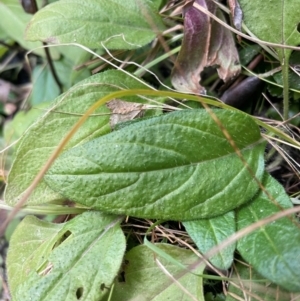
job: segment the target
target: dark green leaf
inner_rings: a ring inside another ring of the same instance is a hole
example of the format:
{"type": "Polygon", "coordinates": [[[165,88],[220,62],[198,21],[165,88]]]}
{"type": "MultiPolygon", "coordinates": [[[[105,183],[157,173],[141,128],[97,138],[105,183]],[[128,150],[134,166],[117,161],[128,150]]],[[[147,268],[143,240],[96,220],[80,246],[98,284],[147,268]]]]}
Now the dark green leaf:
{"type": "MultiPolygon", "coordinates": [[[[202,254],[204,254],[212,248],[220,243],[235,232],[236,224],[234,211],[231,211],[225,214],[214,218],[206,219],[202,219],[185,222],[183,224],[187,232],[193,240],[202,254]]],[[[234,252],[236,245],[232,244],[226,248],[221,250],[217,255],[209,259],[211,263],[215,266],[220,269],[227,270],[231,265],[233,261],[234,252]]]]}
{"type": "MultiPolygon", "coordinates": [[[[68,151],[58,158],[45,177],[46,181],[52,188],[65,196],[82,204],[108,212],[143,217],[182,220],[211,217],[219,215],[231,210],[250,199],[258,191],[258,186],[220,129],[205,110],[184,110],[136,123],[68,151]]],[[[263,160],[264,146],[261,142],[259,129],[251,118],[241,113],[223,110],[215,110],[214,112],[230,134],[258,179],[262,177],[264,164],[263,160]]]]}
{"type": "Polygon", "coordinates": [[[256,56],[260,53],[261,49],[261,47],[257,44],[251,44],[247,45],[247,43],[239,52],[240,61],[242,65],[248,65],[254,58],[256,56]]]}
{"type": "MultiPolygon", "coordinates": [[[[244,16],[244,21],[247,26],[258,38],[269,42],[278,43],[296,46],[300,44],[300,33],[297,29],[300,19],[297,8],[299,7],[299,0],[282,0],[263,2],[259,0],[254,0],[250,1],[246,0],[239,0],[244,16]]],[[[287,53],[291,53],[291,51],[286,49],[287,53]]],[[[278,49],[278,53],[280,53],[281,49],[278,49]]]]}
{"type": "MultiPolygon", "coordinates": [[[[30,99],[30,103],[34,106],[42,102],[53,100],[61,93],[58,86],[49,67],[46,63],[45,65],[39,65],[34,68],[32,77],[33,83],[33,87],[30,99]]],[[[80,71],[73,71],[74,63],[70,60],[66,58],[54,62],[54,67],[62,84],[65,91],[71,87],[73,83],[74,84],[86,78],[90,75],[88,70],[84,69],[80,71]]],[[[77,50],[73,48],[75,54],[80,53],[74,50],[77,50]]]]}
{"type": "Polygon", "coordinates": [[[32,78],[34,84],[31,93],[31,101],[30,101],[33,106],[37,105],[41,103],[49,101],[54,99],[60,94],[60,90],[58,86],[48,65],[39,65],[35,67],[33,71],[32,78]]]}
{"type": "MultiPolygon", "coordinates": [[[[291,216],[277,220],[255,231],[238,241],[237,248],[243,258],[253,266],[260,274],[286,289],[290,291],[300,291],[300,265],[299,254],[300,246],[300,231],[298,222],[291,216]]],[[[238,210],[237,219],[238,229],[244,228],[261,219],[279,212],[280,208],[288,208],[292,207],[292,203],[281,185],[266,173],[263,183],[268,192],[276,199],[277,204],[275,204],[262,192],[249,204],[238,210]]]]}

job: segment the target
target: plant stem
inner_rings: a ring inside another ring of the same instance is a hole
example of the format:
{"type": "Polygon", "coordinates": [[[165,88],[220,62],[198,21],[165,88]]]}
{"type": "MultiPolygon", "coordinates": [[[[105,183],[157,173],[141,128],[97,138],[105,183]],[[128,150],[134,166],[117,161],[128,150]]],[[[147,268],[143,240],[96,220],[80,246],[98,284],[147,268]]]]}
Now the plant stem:
{"type": "MultiPolygon", "coordinates": [[[[50,72],[51,72],[54,79],[56,83],[59,88],[61,94],[63,91],[63,87],[60,80],[59,79],[56,71],[54,67],[53,61],[50,54],[49,48],[45,47],[44,49],[46,57],[46,59],[48,63],[50,68],[50,72]]],[[[34,14],[38,11],[38,7],[36,1],[37,0],[30,0],[28,1],[22,0],[21,3],[24,10],[26,12],[30,14],[34,14]]],[[[43,46],[47,46],[47,42],[43,42],[43,46]]]]}
{"type": "Polygon", "coordinates": [[[282,66],[283,86],[283,116],[284,120],[287,120],[289,117],[289,73],[289,57],[286,52],[287,51],[283,49],[282,54],[282,66]]]}
{"type": "MultiPolygon", "coordinates": [[[[44,49],[46,56],[46,58],[50,68],[50,70],[56,83],[59,88],[61,94],[63,92],[63,88],[61,83],[59,79],[53,63],[50,53],[49,48],[45,47],[44,49]]],[[[47,46],[47,43],[43,42],[43,45],[46,46],[47,46]]]]}

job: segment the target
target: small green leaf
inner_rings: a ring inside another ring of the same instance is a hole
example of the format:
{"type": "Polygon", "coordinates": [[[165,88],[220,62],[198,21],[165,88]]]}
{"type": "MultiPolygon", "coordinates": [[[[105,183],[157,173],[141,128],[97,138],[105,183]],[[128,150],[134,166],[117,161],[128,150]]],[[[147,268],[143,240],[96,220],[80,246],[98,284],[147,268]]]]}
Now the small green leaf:
{"type": "MultiPolygon", "coordinates": [[[[90,207],[112,213],[151,218],[181,220],[204,218],[220,215],[231,210],[250,199],[258,191],[258,186],[218,126],[206,110],[183,110],[136,123],[128,126],[120,130],[96,139],[66,152],[59,157],[46,175],[45,180],[52,188],[70,199],[90,207]]],[[[261,142],[259,129],[251,118],[245,114],[223,110],[215,110],[214,112],[234,140],[252,170],[258,179],[262,178],[264,164],[263,160],[264,146],[261,142]]]]}
{"type": "MultiPolygon", "coordinates": [[[[33,86],[30,99],[30,103],[34,106],[42,102],[49,101],[54,99],[60,94],[60,90],[56,82],[50,69],[49,65],[45,64],[43,65],[38,65],[34,68],[32,78],[33,82],[33,86]]],[[[71,87],[73,83],[74,84],[90,76],[90,72],[86,69],[79,71],[73,71],[74,63],[68,58],[64,57],[58,61],[53,62],[54,66],[64,90],[65,91],[71,87]],[[73,79],[74,77],[75,81],[73,79]]],[[[75,56],[79,51],[74,51],[75,56]]]]}
{"type": "Polygon", "coordinates": [[[29,301],[80,300],[98,300],[107,293],[108,289],[118,272],[121,265],[126,245],[124,236],[119,224],[121,219],[114,216],[109,216],[96,212],[86,212],[66,223],[59,225],[53,224],[30,217],[25,218],[12,236],[7,260],[8,264],[8,278],[12,294],[15,300],[29,301]]]}
{"type": "Polygon", "coordinates": [[[229,289],[227,293],[226,301],[246,300],[249,301],[287,301],[294,300],[290,293],[286,292],[276,285],[272,284],[268,280],[262,281],[264,278],[260,275],[257,272],[247,265],[239,263],[234,265],[232,277],[233,278],[238,280],[233,283],[231,280],[229,283],[229,289]]]}
{"type": "Polygon", "coordinates": [[[44,65],[39,65],[34,68],[32,76],[32,79],[34,83],[31,94],[31,102],[30,100],[31,105],[35,106],[38,104],[45,102],[50,101],[54,99],[60,94],[60,90],[54,78],[49,66],[46,64],[44,65]]]}
{"type": "Polygon", "coordinates": [[[92,48],[99,48],[103,42],[107,48],[118,49],[133,49],[138,48],[150,42],[155,38],[156,34],[164,29],[162,21],[152,1],[145,0],[141,1],[135,0],[87,0],[83,1],[77,0],[63,0],[47,6],[34,15],[27,28],[26,33],[26,39],[33,41],[39,40],[55,44],[64,43],[76,42],[92,48]]]}
{"type": "Polygon", "coordinates": [[[261,49],[261,47],[257,44],[245,44],[241,50],[239,52],[239,56],[241,64],[242,65],[246,65],[250,63],[254,58],[256,56],[260,53],[261,49]]]}
{"type": "MultiPolygon", "coordinates": [[[[232,210],[223,215],[214,218],[206,219],[202,219],[185,222],[183,224],[187,232],[192,239],[195,243],[202,254],[204,254],[227,238],[229,236],[235,232],[236,228],[235,214],[232,210]]],[[[209,259],[211,263],[215,266],[220,269],[227,270],[231,265],[233,261],[233,258],[236,245],[232,244],[226,248],[221,250],[217,255],[209,259]]]]}
{"type": "MultiPolygon", "coordinates": [[[[145,88],[143,84],[119,71],[112,70],[95,75],[73,86],[69,91],[57,98],[53,105],[43,115],[23,136],[18,145],[18,149],[8,179],[8,185],[6,186],[5,201],[12,206],[16,204],[50,156],[59,143],[66,135],[86,110],[99,99],[108,94],[122,89],[145,88]]],[[[109,120],[110,111],[106,106],[102,106],[94,112],[95,116],[91,116],[81,127],[65,148],[66,149],[70,148],[105,134],[110,131],[109,120]]],[[[55,192],[47,186],[42,180],[29,199],[27,204],[38,204],[64,199],[61,195],[55,192]]],[[[133,96],[125,99],[131,101],[139,101],[139,97],[133,96]]]]}
{"type": "MultiPolygon", "coordinates": [[[[289,291],[300,291],[300,262],[299,258],[300,242],[300,232],[298,223],[293,217],[289,216],[277,220],[255,231],[238,241],[237,248],[244,259],[248,262],[262,275],[268,279],[289,291]]],[[[244,228],[261,219],[274,214],[280,211],[280,207],[285,209],[292,207],[292,203],[281,185],[269,175],[267,173],[262,184],[278,203],[275,204],[262,192],[249,204],[241,208],[237,213],[237,221],[238,229],[244,228]]]]}
{"type": "MultiPolygon", "coordinates": [[[[202,280],[201,275],[204,269],[204,265],[199,266],[195,269],[191,271],[186,270],[156,254],[145,245],[141,245],[132,249],[126,254],[122,273],[123,281],[118,280],[115,284],[112,296],[111,301],[126,301],[133,300],[144,301],[153,300],[157,301],[174,300],[188,301],[193,300],[186,292],[190,294],[200,301],[204,301],[202,286],[202,280]],[[185,293],[175,282],[163,272],[163,268],[180,283],[186,291],[185,293]]],[[[197,262],[198,258],[192,251],[166,244],[156,244],[160,249],[187,267],[193,263],[197,262]]]]}
{"type": "Polygon", "coordinates": [[[64,46],[53,47],[56,49],[63,55],[63,59],[56,62],[54,62],[58,75],[59,75],[63,85],[68,88],[72,85],[79,82],[79,81],[83,80],[91,75],[89,68],[80,68],[79,70],[75,67],[85,63],[91,58],[91,54],[87,51],[79,47],[72,45],[68,46],[62,45],[64,46]]]}

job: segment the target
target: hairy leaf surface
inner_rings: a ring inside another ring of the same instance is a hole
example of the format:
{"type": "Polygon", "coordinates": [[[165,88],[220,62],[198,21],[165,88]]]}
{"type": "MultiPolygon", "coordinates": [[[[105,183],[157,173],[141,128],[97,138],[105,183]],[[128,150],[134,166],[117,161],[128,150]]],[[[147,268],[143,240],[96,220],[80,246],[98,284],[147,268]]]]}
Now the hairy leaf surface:
{"type": "Polygon", "coordinates": [[[138,48],[150,42],[155,38],[156,34],[163,30],[164,26],[155,6],[151,1],[145,0],[141,1],[135,0],[87,0],[83,1],[77,0],[63,0],[48,5],[37,13],[34,16],[27,27],[26,34],[27,39],[34,41],[39,40],[55,44],[75,42],[82,44],[88,47],[97,48],[101,47],[102,42],[106,47],[114,49],[133,49],[138,48]]]}
{"type": "MultiPolygon", "coordinates": [[[[218,126],[205,110],[184,110],[132,124],[120,130],[96,139],[66,152],[58,158],[45,177],[46,182],[55,190],[72,200],[97,209],[112,213],[123,214],[141,217],[184,220],[216,216],[231,210],[250,199],[258,189],[257,184],[218,126]]],[[[264,146],[261,142],[259,129],[251,118],[241,113],[223,110],[215,110],[214,113],[225,127],[242,153],[249,166],[258,179],[262,178],[264,164],[263,159],[264,146]]]]}
{"type": "MultiPolygon", "coordinates": [[[[300,242],[300,234],[299,223],[291,215],[277,220],[255,231],[238,241],[237,248],[244,259],[248,262],[263,276],[275,283],[290,291],[300,291],[300,262],[299,258],[300,242]]],[[[281,185],[275,180],[270,175],[266,174],[263,183],[264,186],[277,203],[275,204],[262,192],[248,205],[239,210],[237,214],[238,229],[244,228],[261,219],[279,212],[280,208],[284,209],[292,207],[292,203],[281,185]]]]}
{"type": "Polygon", "coordinates": [[[124,236],[119,224],[121,220],[117,217],[104,215],[98,212],[86,212],[64,224],[58,225],[39,220],[31,216],[24,219],[13,234],[8,255],[8,278],[12,294],[15,300],[29,301],[50,301],[58,300],[75,301],[80,299],[85,300],[99,300],[107,291],[118,272],[121,265],[126,245],[124,236]]]}
{"type": "MultiPolygon", "coordinates": [[[[236,224],[234,210],[220,216],[208,219],[200,219],[191,221],[183,222],[184,227],[189,235],[195,243],[202,254],[204,254],[212,248],[220,243],[235,232],[236,224]]],[[[221,250],[217,255],[209,259],[211,263],[215,266],[220,269],[227,270],[231,265],[233,261],[234,253],[236,245],[232,244],[226,248],[221,250]]]]}
{"type": "MultiPolygon", "coordinates": [[[[272,0],[267,3],[257,0],[250,1],[246,0],[240,0],[239,2],[243,11],[244,21],[248,28],[260,39],[270,42],[296,46],[300,44],[300,34],[299,29],[300,17],[298,12],[299,4],[299,0],[272,0]]],[[[285,50],[285,52],[290,54],[292,50],[285,50]]],[[[282,50],[277,48],[278,53],[280,54],[282,50]]]]}

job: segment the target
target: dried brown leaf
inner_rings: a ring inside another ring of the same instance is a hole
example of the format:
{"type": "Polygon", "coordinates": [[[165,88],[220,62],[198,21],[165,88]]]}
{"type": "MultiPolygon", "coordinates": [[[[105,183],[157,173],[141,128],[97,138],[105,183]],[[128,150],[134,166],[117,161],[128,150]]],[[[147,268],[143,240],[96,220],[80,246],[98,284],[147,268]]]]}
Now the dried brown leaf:
{"type": "Polygon", "coordinates": [[[134,119],[134,118],[141,117],[146,106],[140,103],[136,103],[123,101],[116,99],[114,99],[110,101],[105,105],[111,110],[110,124],[112,128],[114,128],[116,124],[134,119]]]}
{"type": "MultiPolygon", "coordinates": [[[[238,54],[233,37],[229,30],[225,28],[189,3],[184,10],[185,19],[184,24],[184,36],[181,49],[172,72],[172,84],[177,90],[196,94],[205,93],[205,89],[199,84],[201,78],[200,74],[206,66],[217,66],[217,70],[220,78],[226,81],[238,75],[240,71],[239,59],[238,54]]],[[[219,18],[224,21],[225,19],[222,13],[213,1],[209,0],[196,0],[195,3],[204,7],[219,18]]]]}

